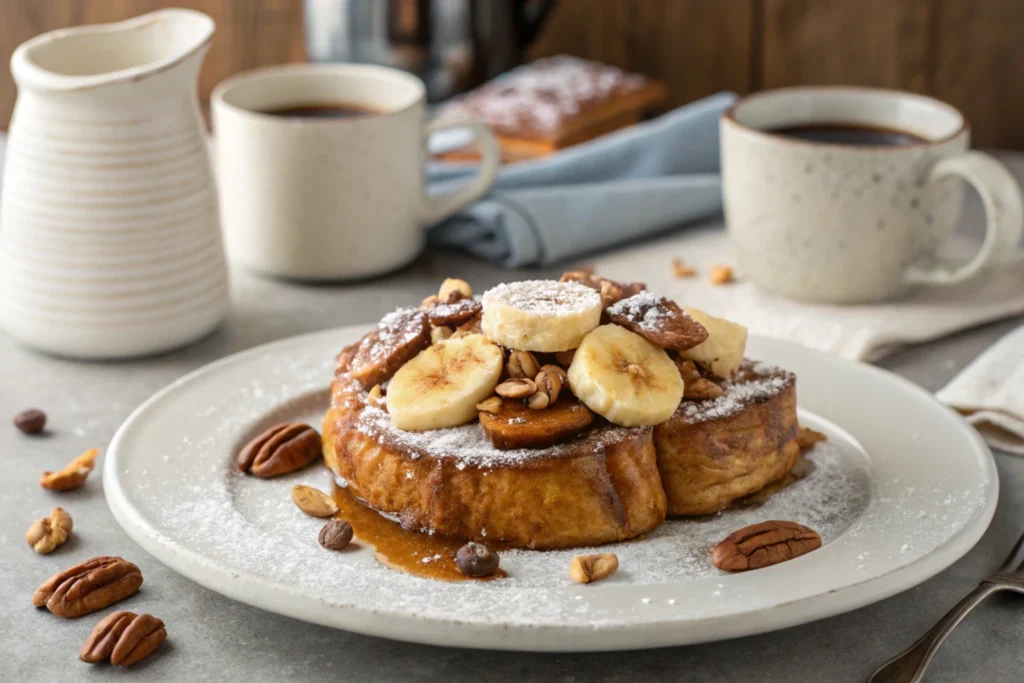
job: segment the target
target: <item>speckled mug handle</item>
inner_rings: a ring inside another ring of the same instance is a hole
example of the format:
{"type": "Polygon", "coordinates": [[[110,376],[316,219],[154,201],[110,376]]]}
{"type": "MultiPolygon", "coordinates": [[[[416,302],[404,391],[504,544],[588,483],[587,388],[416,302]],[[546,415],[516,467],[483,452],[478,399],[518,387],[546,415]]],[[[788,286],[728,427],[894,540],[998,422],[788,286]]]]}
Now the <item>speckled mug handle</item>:
{"type": "Polygon", "coordinates": [[[500,164],[500,154],[497,141],[491,129],[480,121],[457,121],[445,120],[426,123],[424,130],[424,140],[428,139],[433,133],[448,129],[469,129],[481,154],[481,160],[478,173],[472,181],[450,192],[437,196],[425,196],[422,221],[424,225],[429,226],[449,216],[484,195],[494,183],[500,164]]]}
{"type": "Polygon", "coordinates": [[[950,176],[960,176],[974,187],[981,198],[986,212],[987,224],[984,241],[977,255],[969,262],[963,265],[939,264],[931,267],[911,266],[906,272],[907,281],[917,284],[946,285],[960,283],[1005,260],[1017,251],[1024,229],[1024,211],[1021,191],[1014,178],[1004,165],[989,155],[974,150],[942,159],[933,165],[928,176],[929,184],[950,176]]]}

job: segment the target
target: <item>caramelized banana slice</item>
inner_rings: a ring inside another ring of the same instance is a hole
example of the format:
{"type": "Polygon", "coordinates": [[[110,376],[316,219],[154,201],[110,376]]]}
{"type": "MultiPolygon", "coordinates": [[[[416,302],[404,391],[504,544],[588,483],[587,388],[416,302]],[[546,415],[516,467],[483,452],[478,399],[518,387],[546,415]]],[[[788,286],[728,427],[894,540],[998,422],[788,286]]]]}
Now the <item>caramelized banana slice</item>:
{"type": "Polygon", "coordinates": [[[377,329],[365,336],[354,350],[344,349],[337,363],[340,371],[346,370],[367,390],[389,379],[407,362],[431,344],[430,327],[426,313],[416,309],[400,309],[385,316],[378,325],[377,329]]]}
{"type": "Polygon", "coordinates": [[[624,299],[609,307],[606,312],[611,321],[629,330],[666,349],[683,350],[691,348],[705,341],[708,337],[707,329],[681,309],[675,302],[664,297],[644,291],[624,299]]]}
{"type": "Polygon", "coordinates": [[[479,418],[485,433],[496,448],[507,450],[526,448],[543,448],[569,439],[589,427],[594,418],[593,413],[579,401],[566,394],[542,410],[534,410],[518,400],[504,400],[495,413],[481,412],[479,418]]]}

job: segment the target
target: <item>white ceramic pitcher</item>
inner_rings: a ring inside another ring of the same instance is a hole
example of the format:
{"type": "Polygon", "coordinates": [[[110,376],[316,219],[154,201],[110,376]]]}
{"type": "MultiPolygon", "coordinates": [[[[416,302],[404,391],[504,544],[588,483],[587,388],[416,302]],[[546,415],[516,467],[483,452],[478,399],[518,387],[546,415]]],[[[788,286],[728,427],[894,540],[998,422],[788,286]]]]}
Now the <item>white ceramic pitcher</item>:
{"type": "Polygon", "coordinates": [[[92,359],[145,355],[183,345],[208,333],[225,317],[228,297],[227,274],[218,217],[217,199],[196,92],[197,74],[214,32],[214,21],[200,12],[168,8],[119,23],[64,29],[41,35],[21,45],[12,56],[11,67],[19,92],[10,127],[0,201],[0,320],[9,333],[27,345],[50,353],[92,359]]]}

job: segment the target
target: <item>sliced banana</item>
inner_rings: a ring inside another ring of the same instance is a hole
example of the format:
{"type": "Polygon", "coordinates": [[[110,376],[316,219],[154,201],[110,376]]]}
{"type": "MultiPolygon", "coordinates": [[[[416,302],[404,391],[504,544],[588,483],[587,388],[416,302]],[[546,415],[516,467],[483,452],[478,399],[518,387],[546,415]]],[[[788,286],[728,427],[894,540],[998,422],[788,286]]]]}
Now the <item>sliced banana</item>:
{"type": "Polygon", "coordinates": [[[744,326],[721,318],[717,318],[697,309],[684,307],[685,312],[708,330],[708,338],[696,346],[679,353],[680,357],[699,362],[707,366],[716,375],[723,378],[730,378],[739,368],[744,356],[748,332],[744,326]]]}
{"type": "Polygon", "coordinates": [[[485,292],[482,299],[483,309],[481,325],[482,332],[493,342],[512,349],[539,352],[559,352],[577,348],[585,336],[599,325],[602,309],[601,297],[598,292],[578,283],[537,280],[502,284],[485,292]]]}
{"type": "Polygon", "coordinates": [[[569,384],[573,393],[588,407],[611,422],[623,426],[644,426],[658,424],[668,419],[676,410],[683,396],[684,385],[676,366],[664,350],[636,334],[617,325],[609,324],[597,328],[586,336],[576,351],[568,371],[569,384]]]}
{"type": "Polygon", "coordinates": [[[504,360],[502,350],[479,333],[436,343],[402,366],[390,381],[387,391],[387,410],[395,427],[409,431],[423,431],[457,426],[470,422],[478,416],[476,405],[493,394],[501,374],[504,360]]]}

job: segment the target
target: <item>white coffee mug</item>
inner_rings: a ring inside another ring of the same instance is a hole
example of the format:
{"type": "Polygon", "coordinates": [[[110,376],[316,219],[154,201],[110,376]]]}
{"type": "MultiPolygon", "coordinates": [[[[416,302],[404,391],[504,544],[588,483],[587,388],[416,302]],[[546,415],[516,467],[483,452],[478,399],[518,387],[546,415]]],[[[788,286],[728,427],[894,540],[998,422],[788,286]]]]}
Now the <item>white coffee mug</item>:
{"type": "Polygon", "coordinates": [[[348,279],[375,275],[395,269],[414,259],[424,247],[424,227],[454,213],[487,192],[495,179],[499,163],[498,146],[489,128],[478,122],[425,123],[425,90],[421,81],[405,72],[380,66],[340,64],[280,66],[244,73],[220,83],[212,94],[216,164],[223,227],[228,259],[256,271],[281,277],[314,280],[348,279]],[[483,154],[478,175],[466,185],[441,196],[426,196],[424,179],[425,141],[433,131],[451,127],[470,128],[483,154]],[[370,114],[339,118],[309,118],[268,113],[303,106],[354,107],[370,114]]]}
{"type": "Polygon", "coordinates": [[[850,87],[797,87],[761,92],[741,98],[722,118],[720,128],[726,223],[741,274],[768,292],[809,301],[844,303],[878,301],[902,294],[915,285],[947,285],[961,282],[1000,264],[1017,251],[1023,228],[1021,190],[1005,166],[986,154],[969,150],[969,129],[964,116],[952,106],[924,96],[895,91],[850,87]],[[983,200],[987,216],[987,234],[979,251],[967,264],[942,263],[935,256],[938,247],[955,231],[962,203],[963,188],[957,176],[972,184],[983,200]],[[809,126],[845,126],[894,132],[916,138],[905,144],[851,144],[811,141],[779,132],[809,126]]]}

